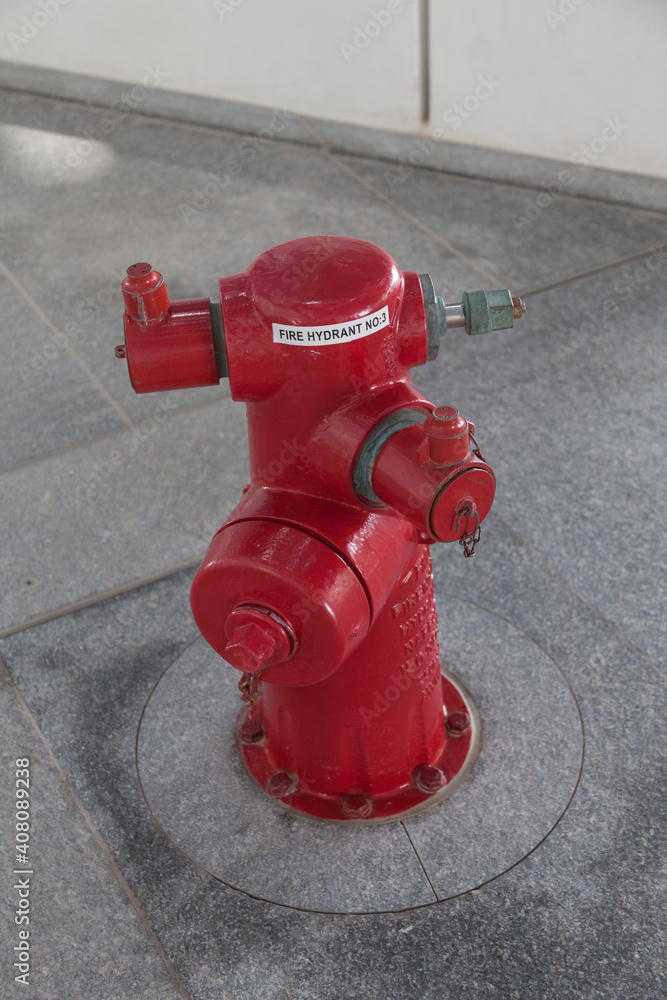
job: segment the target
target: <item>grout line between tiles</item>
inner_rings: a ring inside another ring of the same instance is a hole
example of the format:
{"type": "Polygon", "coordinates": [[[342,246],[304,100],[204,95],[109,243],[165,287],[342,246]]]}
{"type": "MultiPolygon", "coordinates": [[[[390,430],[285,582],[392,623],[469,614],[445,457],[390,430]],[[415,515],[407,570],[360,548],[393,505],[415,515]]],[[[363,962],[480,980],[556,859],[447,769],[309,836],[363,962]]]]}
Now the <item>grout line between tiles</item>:
{"type": "Polygon", "coordinates": [[[143,586],[155,583],[172,576],[182,571],[198,567],[201,563],[203,554],[198,557],[175,564],[144,577],[129,581],[116,587],[90,595],[75,602],[25,620],[0,631],[0,640],[65,616],[113,598],[136,590],[143,586]]]}
{"type": "Polygon", "coordinates": [[[400,823],[405,833],[427,881],[436,901],[439,901],[439,897],[433,885],[429,875],[419,854],[415,846],[411,836],[406,826],[404,821],[401,820],[400,823]]]}
{"type": "MultiPolygon", "coordinates": [[[[489,186],[505,188],[516,191],[545,193],[545,183],[537,181],[530,183],[526,181],[477,176],[450,168],[431,167],[425,164],[410,165],[413,173],[447,177],[479,186],[489,186]]],[[[606,198],[580,193],[571,193],[564,191],[558,194],[550,194],[554,201],[581,201],[594,206],[602,206],[623,211],[645,215],[666,220],[667,209],[647,208],[606,198]]],[[[397,158],[385,157],[378,153],[365,153],[340,150],[331,150],[332,155],[343,157],[349,160],[380,165],[389,164],[396,166],[402,164],[406,161],[397,158]]],[[[428,133],[404,133],[403,135],[418,140],[428,138],[428,133]]],[[[565,168],[567,160],[558,162],[565,168]]],[[[302,125],[307,126],[307,122],[303,120],[302,125]]],[[[484,151],[486,147],[478,147],[484,151]]]]}
{"type": "Polygon", "coordinates": [[[47,755],[78,809],[98,846],[108,862],[117,881],[133,907],[139,920],[163,963],[170,978],[183,1000],[191,1000],[190,996],[160,942],[147,917],[138,898],[123,875],[111,850],[104,840],[78,795],[71,781],[58,760],[50,744],[24,699],[4,661],[0,659],[0,670],[12,692],[18,701],[31,726],[46,750],[47,755]]]}
{"type": "Polygon", "coordinates": [[[5,264],[0,259],[0,270],[51,331],[78,365],[121,418],[128,427],[132,427],[132,421],[122,408],[98,379],[67,340],[63,344],[61,335],[42,310],[5,264]]]}
{"type": "Polygon", "coordinates": [[[395,212],[408,220],[411,224],[425,233],[436,242],[462,261],[472,269],[497,287],[503,286],[502,280],[490,272],[483,268],[407,210],[403,208],[365,179],[360,177],[353,169],[341,159],[330,153],[332,161],[337,168],[355,179],[360,185],[368,190],[392,208],[395,212]]]}
{"type": "Polygon", "coordinates": [[[597,265],[557,280],[519,293],[522,298],[532,297],[545,293],[573,282],[611,270],[624,264],[639,260],[646,256],[664,252],[667,248],[667,243],[660,243],[643,249],[613,261],[597,265]]]}
{"type": "MultiPolygon", "coordinates": [[[[34,465],[52,458],[61,456],[83,448],[89,445],[107,440],[125,434],[131,429],[140,428],[144,422],[154,418],[147,416],[132,424],[130,429],[125,426],[115,428],[97,435],[93,435],[65,446],[45,452],[17,462],[11,465],[0,468],[0,476],[34,465]]],[[[221,399],[208,399],[173,408],[162,415],[167,421],[178,415],[185,414],[211,406],[220,404],[221,399]]]]}

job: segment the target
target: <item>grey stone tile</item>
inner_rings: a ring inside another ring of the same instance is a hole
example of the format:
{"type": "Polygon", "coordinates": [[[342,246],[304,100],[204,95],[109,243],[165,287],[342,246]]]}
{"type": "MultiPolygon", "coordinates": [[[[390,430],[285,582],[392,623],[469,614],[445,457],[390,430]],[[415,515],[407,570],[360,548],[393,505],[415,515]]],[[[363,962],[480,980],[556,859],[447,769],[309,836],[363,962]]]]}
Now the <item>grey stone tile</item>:
{"type": "Polygon", "coordinates": [[[589,268],[614,261],[667,240],[666,216],[563,196],[554,197],[526,188],[462,179],[415,168],[403,179],[395,165],[350,158],[348,163],[357,173],[467,255],[475,265],[496,276],[516,292],[555,281],[589,268]]]}
{"type": "Polygon", "coordinates": [[[3,356],[0,368],[0,417],[4,431],[0,439],[0,469],[123,426],[122,419],[43,321],[0,271],[0,307],[3,319],[3,356]]]}
{"type": "MultiPolygon", "coordinates": [[[[342,995],[435,1000],[450,993],[552,1000],[626,998],[658,999],[663,965],[660,935],[659,839],[665,824],[656,759],[659,689],[647,663],[496,519],[482,559],[466,560],[444,547],[435,553],[438,580],[446,578],[448,590],[471,596],[530,632],[565,667],[582,710],[586,731],[586,762],[579,790],[560,824],[529,858],[484,888],[442,903],[397,914],[345,916],[306,913],[255,901],[216,882],[186,860],[155,827],[141,799],[134,768],[134,741],[141,708],[162,672],[195,633],[187,609],[188,573],[1,641],[0,652],[145,910],[160,940],[194,1000],[216,996],[337,1000],[342,995]]],[[[440,616],[447,620],[446,594],[438,593],[440,616]]]]}
{"type": "Polygon", "coordinates": [[[167,567],[202,557],[211,538],[239,500],[247,475],[247,450],[244,408],[223,397],[218,404],[184,412],[161,410],[132,428],[3,475],[4,514],[0,528],[0,548],[3,552],[2,577],[2,629],[167,567]]]}
{"type": "Polygon", "coordinates": [[[23,989],[23,995],[42,1000],[59,1000],[63,997],[110,1000],[138,996],[162,1000],[180,996],[139,918],[37,734],[28,721],[4,675],[0,671],[0,761],[0,821],[3,832],[4,873],[0,899],[5,916],[0,933],[3,956],[2,971],[6,996],[23,989]],[[26,866],[17,863],[12,855],[16,767],[16,759],[29,760],[31,829],[26,866]],[[13,949],[20,944],[19,930],[29,930],[30,953],[27,987],[13,978],[27,970],[12,967],[19,956],[13,949]],[[15,924],[19,880],[30,889],[28,923],[15,924]]]}

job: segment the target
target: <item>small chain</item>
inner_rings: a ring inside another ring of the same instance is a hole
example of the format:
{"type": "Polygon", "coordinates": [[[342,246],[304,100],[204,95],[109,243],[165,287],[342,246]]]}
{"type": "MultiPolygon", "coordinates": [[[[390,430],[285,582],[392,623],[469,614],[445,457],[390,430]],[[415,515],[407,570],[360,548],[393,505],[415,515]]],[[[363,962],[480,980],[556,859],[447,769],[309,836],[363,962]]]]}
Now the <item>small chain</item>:
{"type": "Polygon", "coordinates": [[[261,680],[258,674],[244,672],[241,677],[238,686],[241,693],[242,700],[252,706],[256,705],[259,700],[259,689],[261,680]]]}
{"type": "Polygon", "coordinates": [[[475,548],[481,537],[481,525],[478,524],[474,531],[463,538],[459,539],[459,543],[463,548],[465,557],[468,558],[473,557],[475,553],[475,548]]]}
{"type": "Polygon", "coordinates": [[[459,543],[463,548],[465,557],[470,558],[474,556],[476,546],[481,537],[481,527],[478,512],[474,501],[468,501],[459,509],[456,524],[456,528],[457,534],[460,529],[460,522],[463,517],[467,518],[475,517],[475,528],[466,535],[459,539],[459,543]]]}
{"type": "Polygon", "coordinates": [[[471,441],[474,446],[472,450],[473,454],[482,461],[485,461],[480,449],[473,434],[471,432],[469,435],[471,441]]]}

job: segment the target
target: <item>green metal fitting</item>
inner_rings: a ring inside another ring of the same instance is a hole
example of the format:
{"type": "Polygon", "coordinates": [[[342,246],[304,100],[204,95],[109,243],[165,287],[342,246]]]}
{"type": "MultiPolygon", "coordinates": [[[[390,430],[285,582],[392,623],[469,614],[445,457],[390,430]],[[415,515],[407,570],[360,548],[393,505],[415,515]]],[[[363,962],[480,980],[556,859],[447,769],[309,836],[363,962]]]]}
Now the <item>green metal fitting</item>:
{"type": "Polygon", "coordinates": [[[479,289],[462,293],[462,301],[465,318],[465,327],[468,334],[477,335],[499,330],[512,328],[514,324],[515,309],[511,294],[508,289],[488,291],[479,289]]]}
{"type": "Polygon", "coordinates": [[[427,360],[433,360],[437,357],[440,339],[446,332],[447,327],[444,300],[436,294],[432,279],[429,274],[418,274],[421,285],[423,296],[427,327],[428,347],[427,360]]]}

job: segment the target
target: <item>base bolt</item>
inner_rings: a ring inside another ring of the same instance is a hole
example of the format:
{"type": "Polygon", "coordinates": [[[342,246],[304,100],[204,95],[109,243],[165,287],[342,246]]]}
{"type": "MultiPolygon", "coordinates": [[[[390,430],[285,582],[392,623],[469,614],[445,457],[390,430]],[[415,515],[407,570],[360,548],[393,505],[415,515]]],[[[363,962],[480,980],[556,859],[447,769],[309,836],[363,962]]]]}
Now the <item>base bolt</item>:
{"type": "Polygon", "coordinates": [[[240,727],[238,732],[241,743],[249,745],[256,744],[262,741],[265,734],[263,726],[259,720],[246,719],[240,727]]]}
{"type": "Polygon", "coordinates": [[[370,798],[362,793],[346,793],[343,802],[343,812],[345,816],[351,819],[364,819],[370,817],[374,811],[374,807],[370,798]]]}
{"type": "Polygon", "coordinates": [[[433,794],[440,790],[447,783],[447,779],[443,771],[438,767],[430,765],[422,765],[414,770],[412,777],[413,782],[418,789],[423,792],[429,794],[433,794]]]}
{"type": "Polygon", "coordinates": [[[471,721],[469,715],[465,712],[453,712],[447,716],[445,723],[445,728],[448,735],[455,738],[463,735],[468,732],[471,726],[471,721]]]}
{"type": "Polygon", "coordinates": [[[272,795],[278,798],[284,798],[294,793],[298,786],[297,778],[293,775],[286,771],[275,771],[269,778],[266,785],[266,790],[272,795]]]}

